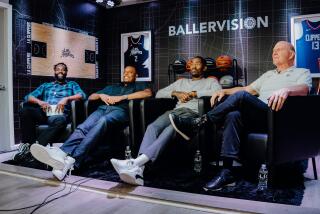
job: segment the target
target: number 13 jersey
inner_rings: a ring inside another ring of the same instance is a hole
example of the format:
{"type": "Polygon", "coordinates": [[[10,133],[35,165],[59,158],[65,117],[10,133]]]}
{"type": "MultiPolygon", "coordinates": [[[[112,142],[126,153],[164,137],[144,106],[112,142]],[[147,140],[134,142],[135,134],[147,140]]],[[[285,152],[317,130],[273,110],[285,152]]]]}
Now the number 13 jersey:
{"type": "Polygon", "coordinates": [[[320,73],[320,21],[316,22],[312,22],[308,20],[305,20],[301,22],[303,31],[302,37],[298,39],[297,38],[296,44],[297,50],[297,58],[296,56],[297,63],[297,67],[306,68],[310,69],[311,74],[312,73],[320,73]]]}

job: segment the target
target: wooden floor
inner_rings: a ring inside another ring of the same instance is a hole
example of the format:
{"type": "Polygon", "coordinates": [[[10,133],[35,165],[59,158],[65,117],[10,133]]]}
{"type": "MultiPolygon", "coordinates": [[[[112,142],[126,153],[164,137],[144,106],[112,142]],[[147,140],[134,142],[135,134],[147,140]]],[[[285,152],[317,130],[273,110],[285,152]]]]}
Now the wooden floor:
{"type": "MultiPolygon", "coordinates": [[[[132,199],[105,193],[107,192],[91,189],[82,188],[67,196],[55,201],[39,209],[36,213],[107,213],[157,213],[179,213],[183,214],[194,213],[208,213],[200,211],[176,206],[145,202],[132,199]]],[[[11,177],[13,176],[0,173],[0,178],[1,182],[0,189],[1,198],[0,199],[1,209],[9,209],[23,207],[38,204],[42,202],[46,196],[59,190],[63,189],[64,185],[36,180],[23,178],[24,177],[11,177]]],[[[52,198],[67,194],[70,190],[70,185],[68,185],[65,190],[57,194],[52,198]]],[[[35,207],[21,211],[11,212],[9,213],[30,213],[35,207]]],[[[76,185],[72,189],[76,190],[76,185]]]]}
{"type": "MultiPolygon", "coordinates": [[[[0,210],[17,208],[42,203],[47,196],[61,189],[66,185],[65,190],[57,194],[51,198],[68,193],[72,189],[76,189],[76,184],[83,182],[80,186],[78,190],[67,196],[59,199],[39,209],[36,213],[122,213],[150,213],[154,214],[163,213],[265,213],[320,213],[320,209],[309,208],[267,203],[201,195],[143,187],[134,187],[130,185],[73,176],[68,177],[65,183],[59,182],[53,178],[51,173],[47,171],[38,170],[21,167],[0,164],[0,210]]],[[[23,211],[11,212],[9,213],[29,213],[34,209],[31,208],[23,211]]]]}
{"type": "MultiPolygon", "coordinates": [[[[74,176],[69,176],[65,183],[57,181],[52,175],[52,172],[9,165],[0,163],[0,210],[11,209],[23,207],[42,203],[45,198],[51,194],[66,188],[62,191],[48,199],[67,194],[71,189],[76,191],[66,196],[56,200],[39,209],[35,213],[96,213],[112,213],[120,214],[149,213],[153,214],[168,213],[186,214],[191,213],[281,213],[305,213],[303,214],[315,213],[320,214],[320,181],[312,180],[305,183],[306,189],[302,204],[301,206],[293,206],[227,198],[195,194],[145,187],[135,187],[130,185],[117,183],[74,176]],[[76,186],[82,182],[77,191],[76,186]]],[[[12,212],[0,212],[1,213],[30,213],[35,207],[24,210],[12,212]]],[[[9,154],[0,154],[0,162],[8,158],[9,154]]]]}

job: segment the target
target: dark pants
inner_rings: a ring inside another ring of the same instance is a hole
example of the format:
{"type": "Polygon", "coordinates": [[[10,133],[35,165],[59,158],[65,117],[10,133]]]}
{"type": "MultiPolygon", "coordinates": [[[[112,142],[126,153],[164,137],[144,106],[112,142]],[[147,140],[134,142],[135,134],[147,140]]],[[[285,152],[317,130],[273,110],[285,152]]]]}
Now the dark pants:
{"type": "Polygon", "coordinates": [[[81,124],[77,127],[73,133],[65,142],[61,147],[62,150],[71,156],[76,159],[75,166],[79,168],[82,162],[87,156],[91,148],[95,147],[102,139],[105,135],[108,141],[108,134],[106,135],[107,131],[109,131],[111,135],[112,130],[117,129],[124,128],[128,121],[128,115],[126,111],[118,107],[109,106],[105,109],[98,109],[94,112],[81,124]]]}
{"type": "Polygon", "coordinates": [[[25,105],[20,111],[21,132],[22,134],[22,143],[27,143],[32,144],[37,140],[41,145],[45,146],[49,144],[54,143],[58,139],[60,134],[64,131],[67,125],[68,120],[66,115],[60,115],[47,117],[44,111],[40,107],[32,106],[25,105]],[[40,133],[38,137],[36,135],[36,126],[40,124],[47,124],[48,128],[44,130],[40,133]]]}
{"type": "Polygon", "coordinates": [[[213,109],[207,113],[208,118],[214,123],[220,123],[224,122],[223,139],[221,150],[221,157],[227,157],[237,159],[239,158],[240,145],[241,137],[246,131],[257,132],[267,132],[267,123],[268,105],[263,102],[256,97],[244,91],[241,91],[229,96],[226,100],[213,109]]]}

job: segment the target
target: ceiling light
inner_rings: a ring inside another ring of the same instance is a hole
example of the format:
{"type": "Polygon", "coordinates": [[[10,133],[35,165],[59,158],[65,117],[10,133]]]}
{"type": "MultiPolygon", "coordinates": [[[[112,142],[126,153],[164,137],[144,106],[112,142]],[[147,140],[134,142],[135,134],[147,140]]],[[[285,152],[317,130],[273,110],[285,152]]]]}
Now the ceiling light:
{"type": "Polygon", "coordinates": [[[108,6],[113,7],[115,6],[115,2],[111,0],[108,0],[107,3],[108,6]]]}
{"type": "Polygon", "coordinates": [[[123,1],[121,0],[95,0],[95,2],[106,7],[107,8],[112,8],[117,6],[121,4],[120,3],[123,1]]]}

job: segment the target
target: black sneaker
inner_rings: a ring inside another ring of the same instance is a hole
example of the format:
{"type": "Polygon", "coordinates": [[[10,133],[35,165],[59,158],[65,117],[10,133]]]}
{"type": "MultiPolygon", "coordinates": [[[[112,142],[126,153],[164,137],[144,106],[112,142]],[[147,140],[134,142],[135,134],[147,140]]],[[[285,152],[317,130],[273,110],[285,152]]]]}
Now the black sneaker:
{"type": "Polygon", "coordinates": [[[197,118],[193,118],[183,117],[176,115],[173,113],[172,113],[168,115],[171,123],[174,128],[184,139],[189,140],[196,134],[197,134],[200,129],[208,122],[207,116],[205,115],[202,116],[197,118]]]}
{"type": "Polygon", "coordinates": [[[220,190],[225,186],[235,186],[236,182],[235,183],[235,178],[232,174],[232,172],[228,169],[222,169],[218,175],[216,176],[203,187],[204,190],[207,191],[216,191],[220,190]]]}
{"type": "Polygon", "coordinates": [[[20,162],[24,160],[28,157],[30,156],[30,144],[28,143],[21,143],[18,148],[18,152],[13,156],[13,160],[17,162],[20,162]]]}

